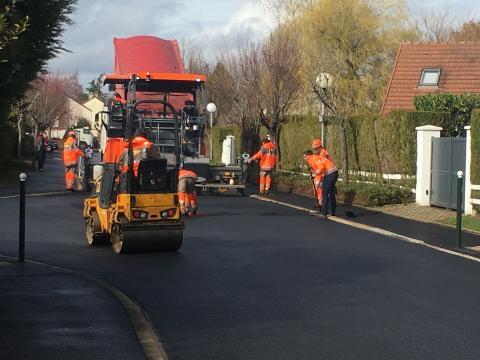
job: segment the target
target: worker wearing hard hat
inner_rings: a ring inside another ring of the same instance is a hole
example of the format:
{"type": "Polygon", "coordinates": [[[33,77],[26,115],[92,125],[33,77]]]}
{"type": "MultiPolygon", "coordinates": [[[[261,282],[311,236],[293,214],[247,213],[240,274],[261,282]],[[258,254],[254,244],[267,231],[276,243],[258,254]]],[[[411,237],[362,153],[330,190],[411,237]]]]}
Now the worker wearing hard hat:
{"type": "Polygon", "coordinates": [[[262,141],[262,145],[259,151],[251,157],[248,161],[248,163],[260,159],[260,177],[259,181],[260,185],[260,194],[269,194],[272,181],[273,172],[277,161],[277,149],[276,145],[272,142],[269,135],[262,141]]]}
{"type": "Polygon", "coordinates": [[[331,159],[330,154],[327,150],[327,149],[323,147],[322,141],[319,139],[314,139],[312,143],[312,150],[314,155],[319,155],[328,159],[331,159]]]}
{"type": "MultiPolygon", "coordinates": [[[[323,156],[314,154],[310,157],[308,162],[312,169],[315,177],[321,179],[322,185],[322,203],[321,211],[325,218],[327,217],[329,211],[328,207],[331,206],[331,215],[335,217],[336,208],[335,185],[338,178],[338,170],[334,162],[330,159],[323,156]]],[[[316,142],[312,147],[317,144],[316,142]]]]}
{"type": "Polygon", "coordinates": [[[76,132],[74,131],[69,131],[68,136],[64,143],[63,154],[63,158],[65,169],[65,177],[66,189],[69,191],[82,190],[82,186],[78,179],[78,165],[80,156],[85,156],[84,152],[77,147],[76,132]]]}
{"type": "Polygon", "coordinates": [[[195,215],[197,211],[197,198],[196,194],[195,187],[197,176],[195,172],[181,168],[179,171],[178,192],[180,207],[182,215],[186,216],[191,215],[195,215]]]}
{"type": "MultiPolygon", "coordinates": [[[[137,177],[138,175],[138,170],[140,161],[144,159],[158,159],[160,156],[158,149],[155,144],[148,140],[143,133],[139,131],[136,136],[132,140],[133,160],[133,168],[134,176],[137,177]]],[[[128,142],[122,152],[120,159],[122,173],[128,172],[128,142]]]]}
{"type": "Polygon", "coordinates": [[[121,95],[117,92],[116,92],[113,97],[113,101],[116,102],[118,102],[122,104],[125,104],[126,102],[121,95]]]}
{"type": "Polygon", "coordinates": [[[312,150],[308,150],[303,153],[303,159],[307,162],[310,171],[313,184],[314,192],[315,196],[317,200],[317,204],[315,207],[321,209],[323,193],[322,192],[322,175],[316,175],[315,172],[316,167],[317,167],[315,162],[319,156],[313,154],[312,150]]]}

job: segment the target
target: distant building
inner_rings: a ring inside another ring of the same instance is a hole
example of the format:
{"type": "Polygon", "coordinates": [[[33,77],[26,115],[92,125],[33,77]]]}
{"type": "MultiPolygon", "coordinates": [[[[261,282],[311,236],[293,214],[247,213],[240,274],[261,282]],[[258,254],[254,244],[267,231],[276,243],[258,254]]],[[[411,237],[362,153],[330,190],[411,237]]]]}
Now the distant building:
{"type": "Polygon", "coordinates": [[[101,127],[101,123],[96,121],[95,116],[98,112],[104,110],[104,103],[96,97],[92,97],[87,101],[82,104],[68,96],[67,96],[64,113],[54,122],[50,132],[52,138],[63,138],[66,129],[74,127],[82,118],[88,122],[94,136],[99,138],[101,127]]]}
{"type": "Polygon", "coordinates": [[[400,46],[386,94],[385,100],[381,110],[381,114],[387,114],[393,110],[415,110],[413,100],[415,96],[431,93],[480,93],[480,42],[465,43],[405,43],[400,46]]]}

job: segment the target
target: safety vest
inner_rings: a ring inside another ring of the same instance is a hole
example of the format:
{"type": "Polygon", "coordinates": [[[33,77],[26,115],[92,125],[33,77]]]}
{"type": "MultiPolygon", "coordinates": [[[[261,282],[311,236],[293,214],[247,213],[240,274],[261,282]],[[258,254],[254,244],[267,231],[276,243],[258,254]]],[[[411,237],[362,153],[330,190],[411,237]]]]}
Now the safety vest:
{"type": "MultiPolygon", "coordinates": [[[[133,158],[134,162],[133,165],[134,175],[138,177],[138,169],[140,161],[147,158],[147,150],[154,144],[146,138],[142,136],[136,136],[132,141],[133,158]]],[[[121,171],[125,173],[128,171],[128,143],[127,147],[124,151],[123,160],[123,165],[121,171]]]]}
{"type": "Polygon", "coordinates": [[[70,166],[79,164],[78,163],[78,159],[79,157],[84,155],[84,154],[78,147],[76,143],[76,139],[74,138],[75,137],[69,136],[64,143],[63,155],[63,159],[65,166],[70,166]]]}
{"type": "Polygon", "coordinates": [[[254,160],[260,159],[260,166],[261,170],[266,171],[270,171],[274,169],[276,164],[277,156],[277,148],[275,144],[269,141],[263,144],[261,148],[251,159],[254,160]]]}
{"type": "Polygon", "coordinates": [[[330,159],[330,153],[325,148],[321,148],[323,149],[321,150],[319,155],[325,158],[330,159]]]}
{"type": "Polygon", "coordinates": [[[334,172],[338,171],[334,162],[330,159],[323,157],[320,155],[312,155],[306,159],[311,168],[314,175],[323,177],[334,172]]]}

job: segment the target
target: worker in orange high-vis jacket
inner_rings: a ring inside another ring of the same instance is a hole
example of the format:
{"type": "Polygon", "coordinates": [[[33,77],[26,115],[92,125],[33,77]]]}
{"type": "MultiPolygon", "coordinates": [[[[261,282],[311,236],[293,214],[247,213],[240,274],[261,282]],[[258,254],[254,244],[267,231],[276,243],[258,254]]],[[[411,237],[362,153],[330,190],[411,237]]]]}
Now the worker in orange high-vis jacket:
{"type": "Polygon", "coordinates": [[[82,187],[78,179],[78,164],[80,156],[85,156],[82,150],[79,149],[77,145],[76,135],[75,131],[69,131],[68,136],[64,143],[63,154],[63,158],[65,169],[65,177],[66,189],[69,191],[82,190],[82,187]]]}
{"type": "Polygon", "coordinates": [[[319,155],[328,159],[332,159],[331,158],[330,154],[327,149],[323,147],[322,141],[319,139],[314,139],[312,143],[312,150],[314,155],[319,155]]]}
{"type": "Polygon", "coordinates": [[[269,194],[272,181],[273,173],[275,169],[276,164],[277,160],[277,149],[276,145],[272,142],[270,136],[268,136],[262,141],[262,145],[259,151],[251,157],[248,161],[248,163],[260,159],[260,189],[259,187],[260,194],[269,194]]]}
{"type": "MultiPolygon", "coordinates": [[[[137,177],[139,164],[142,159],[158,159],[160,156],[158,149],[155,144],[146,138],[142,132],[138,132],[136,136],[132,140],[132,146],[134,162],[133,163],[133,168],[134,176],[137,177]]],[[[121,167],[121,173],[128,173],[128,142],[122,152],[120,159],[121,167]]]]}
{"type": "Polygon", "coordinates": [[[312,150],[308,150],[303,153],[303,158],[307,163],[309,167],[311,174],[315,196],[317,200],[315,207],[321,209],[323,192],[322,191],[322,175],[315,175],[315,169],[316,167],[315,162],[317,155],[313,154],[312,150]]]}
{"type": "Polygon", "coordinates": [[[186,216],[191,215],[195,215],[197,211],[197,197],[195,187],[197,177],[196,173],[190,170],[181,169],[179,170],[178,193],[180,207],[182,215],[186,216]]]}
{"type": "Polygon", "coordinates": [[[309,159],[309,163],[313,171],[315,177],[321,177],[322,181],[322,204],[321,211],[324,217],[327,218],[329,211],[329,205],[331,206],[331,210],[330,214],[335,217],[336,213],[336,201],[335,186],[338,179],[338,170],[333,160],[324,157],[319,155],[313,154],[309,159]]]}

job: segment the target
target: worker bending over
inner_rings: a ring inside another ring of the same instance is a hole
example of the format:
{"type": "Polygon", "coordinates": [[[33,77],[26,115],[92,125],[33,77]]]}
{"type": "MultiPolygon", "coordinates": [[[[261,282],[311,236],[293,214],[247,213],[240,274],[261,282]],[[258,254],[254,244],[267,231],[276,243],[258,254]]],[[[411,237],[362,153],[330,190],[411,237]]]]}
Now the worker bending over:
{"type": "Polygon", "coordinates": [[[272,142],[270,136],[268,136],[262,141],[262,145],[259,151],[248,160],[248,163],[260,159],[260,177],[259,181],[260,185],[260,194],[269,194],[270,189],[272,181],[273,173],[277,160],[277,149],[276,145],[272,142]]]}
{"type": "Polygon", "coordinates": [[[326,158],[322,156],[313,154],[309,158],[308,162],[316,179],[320,178],[322,185],[322,200],[321,211],[325,218],[327,217],[330,203],[331,209],[330,215],[335,216],[336,208],[335,185],[338,178],[338,171],[333,160],[326,158]]]}
{"type": "Polygon", "coordinates": [[[188,216],[190,214],[195,215],[197,211],[197,198],[195,188],[196,181],[197,177],[196,173],[190,170],[182,169],[179,170],[178,193],[180,207],[182,215],[188,216]]]}
{"type": "Polygon", "coordinates": [[[308,150],[303,153],[303,159],[307,162],[310,171],[314,189],[316,200],[317,198],[317,204],[315,207],[321,209],[322,203],[322,175],[316,175],[314,170],[316,167],[315,161],[318,156],[313,154],[312,150],[308,150]]]}
{"type": "Polygon", "coordinates": [[[79,158],[85,156],[84,152],[78,148],[77,144],[76,135],[75,131],[69,131],[68,136],[64,143],[63,154],[63,158],[65,169],[65,177],[66,189],[73,192],[75,189],[80,191],[82,190],[82,186],[78,179],[78,168],[79,158]]]}

